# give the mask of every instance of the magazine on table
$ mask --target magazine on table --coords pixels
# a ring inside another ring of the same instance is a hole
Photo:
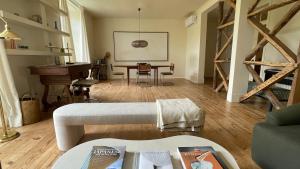
[[[169,151],[160,151],[158,152],[143,152],[135,153],[133,165],[134,166],[133,169],[173,169],[170,153]]]
[[[126,147],[124,146],[113,147],[103,146],[93,146],[92,150],[91,151],[85,161],[81,169],[122,169],[123,161],[124,163],[124,158]]]
[[[184,169],[227,169],[226,165],[224,163],[221,158],[218,157],[216,152],[212,147],[206,146],[208,147],[178,147],[178,151],[180,155],[181,162]]]

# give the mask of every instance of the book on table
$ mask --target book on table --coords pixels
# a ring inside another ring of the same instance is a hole
[[[124,158],[126,147],[124,146],[113,147],[101,146],[93,146],[93,147],[91,151],[85,161],[81,169],[122,169],[123,161],[124,163]]]
[[[222,159],[218,156],[216,152],[213,148],[209,146],[204,147],[198,146],[200,147],[178,147],[178,151],[180,155],[181,162],[183,166],[184,169],[227,169],[227,168]]]
[[[143,152],[135,153],[134,162],[133,168],[136,169],[173,169],[170,153],[169,151],[160,151],[158,152]]]

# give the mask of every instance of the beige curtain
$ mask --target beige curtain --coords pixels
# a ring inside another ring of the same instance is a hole
[[[22,115],[19,100],[18,93],[17,93],[14,81],[10,67],[9,63],[4,46],[4,40],[0,38],[0,91],[1,99],[4,111],[7,117],[8,121],[10,127],[18,127],[22,126]]]

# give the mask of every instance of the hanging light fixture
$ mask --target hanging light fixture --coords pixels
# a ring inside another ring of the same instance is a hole
[[[148,42],[145,40],[141,40],[140,37],[141,32],[140,29],[140,23],[141,17],[140,19],[141,15],[141,8],[138,8],[139,16],[139,38],[140,39],[133,41],[131,45],[136,48],[144,48],[148,46]]]

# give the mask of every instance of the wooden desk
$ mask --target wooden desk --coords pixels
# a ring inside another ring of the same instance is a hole
[[[138,67],[137,65],[114,65],[114,67],[126,68],[127,70],[127,80],[129,86],[130,83],[130,69],[136,69],[137,71]],[[154,71],[154,84],[158,85],[158,68],[169,67],[171,66],[169,65],[151,65],[151,69],[155,70]]]
[[[42,101],[42,102],[46,111],[49,107],[49,102],[48,104],[47,100],[49,89],[49,85],[65,85],[69,90],[69,88],[72,83],[72,81],[77,79],[84,78],[88,77],[89,73],[89,69],[91,69],[91,64],[87,63],[74,63],[76,64],[62,65],[45,65],[33,66],[29,67],[30,71],[32,75],[39,75],[40,77],[40,82],[44,85],[45,85]]]

